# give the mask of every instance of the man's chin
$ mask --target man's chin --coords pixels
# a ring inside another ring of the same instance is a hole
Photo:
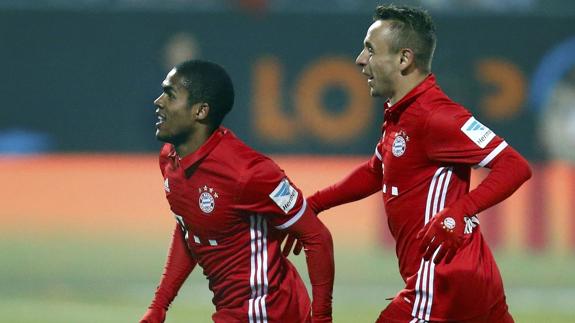
[[[166,136],[158,132],[156,132],[156,139],[159,141],[167,143],[170,143],[169,137]]]
[[[371,89],[370,87],[370,96],[375,98],[376,97],[382,97],[387,98],[388,96],[384,94],[380,91],[377,90],[372,87]]]

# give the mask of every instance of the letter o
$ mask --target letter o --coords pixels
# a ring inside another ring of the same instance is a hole
[[[295,109],[298,113],[300,121],[304,123],[311,132],[324,141],[337,143],[348,142],[354,139],[368,128],[372,114],[372,101],[366,81],[359,71],[358,67],[346,58],[330,57],[322,59],[317,63],[306,69],[296,84]],[[345,89],[349,96],[348,104],[341,113],[329,113],[322,104],[322,93],[325,88],[338,85]]]

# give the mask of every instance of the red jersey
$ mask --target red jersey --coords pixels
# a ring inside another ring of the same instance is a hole
[[[434,215],[470,191],[470,168],[487,166],[508,144],[478,121],[464,108],[450,100],[436,84],[434,76],[430,75],[407,95],[394,105],[387,108],[382,136],[370,164],[372,170],[383,173],[382,182],[383,200],[390,230],[395,239],[400,272],[407,286],[397,296],[414,318],[427,321],[458,320],[469,319],[486,312],[504,297],[502,281],[495,261],[480,231],[479,221],[475,215],[466,221],[465,241],[450,264],[441,263],[436,265],[431,261],[424,261],[418,249],[421,242],[414,237]]]
[[[160,155],[160,162],[167,199],[181,229],[194,262],[200,265],[214,295],[213,300],[217,310],[213,317],[216,322],[304,322],[310,319],[311,304],[305,285],[292,264],[281,255],[280,244],[285,234],[282,230],[290,227],[305,213],[306,203],[300,190],[291,183],[284,173],[273,161],[245,145],[231,131],[220,127],[197,151],[181,159],[177,155],[172,145],[165,144]]]

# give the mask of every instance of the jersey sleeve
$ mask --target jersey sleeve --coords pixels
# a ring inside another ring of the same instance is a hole
[[[429,159],[442,162],[467,164],[476,167],[489,167],[489,163],[508,145],[505,141],[471,115],[468,111],[461,107],[454,106],[433,111],[429,116],[425,126],[425,149]]]
[[[306,257],[308,272],[312,288],[312,310],[313,322],[332,322],[332,299],[335,269],[333,247],[333,241],[330,232],[311,209],[307,208],[299,220],[285,230],[296,238],[303,244]]]
[[[272,160],[262,157],[251,164],[248,170],[241,180],[237,204],[239,209],[251,214],[256,213],[267,216],[269,221],[278,229],[287,229],[301,218],[305,211],[307,206],[303,195],[300,189],[294,185],[284,172]]]
[[[368,164],[372,171],[376,173],[382,173],[382,152],[383,148],[382,141],[381,139],[376,145],[374,153],[370,159]]]
[[[184,236],[178,224],[176,224],[172,235],[172,239],[161,280],[156,290],[155,295],[149,308],[159,308],[167,310],[170,305],[175,298],[184,282],[193,270],[197,263],[188,253]]]

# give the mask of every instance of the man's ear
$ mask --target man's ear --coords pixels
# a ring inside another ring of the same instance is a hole
[[[201,103],[197,103],[194,107],[195,109],[194,114],[197,120],[206,120],[208,116],[210,109],[210,108],[209,104],[204,102],[199,102]]]
[[[412,49],[406,48],[404,48],[400,50],[400,58],[399,56],[400,62],[400,71],[404,72],[411,68],[413,66],[415,66],[415,54]]]

